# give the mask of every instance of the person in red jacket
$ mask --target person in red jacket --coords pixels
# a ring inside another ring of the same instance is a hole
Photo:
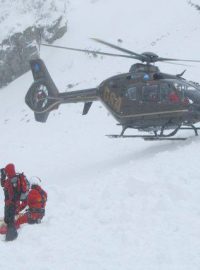
[[[174,89],[169,95],[169,101],[172,103],[180,103],[180,98]]]
[[[5,168],[1,169],[1,184],[4,190],[5,201],[4,214],[4,221],[7,226],[6,237],[6,241],[10,241],[15,239],[18,236],[17,231],[15,225],[15,215],[17,214],[17,210],[20,204],[21,196],[23,196],[27,191],[27,184],[26,177],[22,174],[18,174],[16,173],[14,164],[10,163]]]
[[[22,224],[26,223],[31,224],[40,223],[45,214],[45,210],[47,198],[47,193],[41,188],[40,183],[41,185],[41,180],[37,177],[32,177],[30,181],[31,184],[31,188],[29,194],[28,192],[27,200],[21,203],[20,206],[20,211],[22,211],[27,205],[28,207],[24,214],[20,215],[16,222],[16,226],[18,227]]]
[[[32,177],[30,181],[31,185],[31,188],[27,196],[26,200],[25,200],[21,202],[17,211],[19,215],[15,222],[15,229],[19,229],[20,225],[25,223],[32,224],[36,224],[40,223],[45,214],[45,210],[47,198],[47,192],[42,189],[40,185],[41,181],[38,177]],[[6,233],[8,228],[7,226],[4,226],[0,228],[0,234],[4,234]],[[19,212],[23,210],[27,207],[26,211],[23,214]]]

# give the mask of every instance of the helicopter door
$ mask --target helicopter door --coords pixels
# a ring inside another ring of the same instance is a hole
[[[130,85],[132,84],[128,85],[125,91],[124,92],[124,97],[126,98],[122,100],[124,100],[123,105],[123,111],[125,115],[135,114],[137,112],[138,108],[139,101],[138,97],[138,93],[140,88],[140,85],[138,84]]]
[[[143,102],[154,103],[158,103],[160,100],[160,95],[159,86],[156,84],[152,85],[147,85],[143,86],[142,93],[142,100]]]
[[[149,112],[152,116],[152,112],[154,114],[155,112],[155,115],[158,110],[159,112],[161,108],[160,99],[160,88],[158,83],[155,83],[151,84],[146,84],[141,87],[140,105],[139,108],[138,113],[140,113],[148,116]]]

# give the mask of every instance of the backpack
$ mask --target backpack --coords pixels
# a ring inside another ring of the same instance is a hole
[[[40,195],[41,198],[39,202],[40,202],[41,206],[41,208],[45,208],[47,200],[47,194],[41,187],[37,185],[33,185],[32,188],[33,189],[37,190]]]
[[[27,196],[28,192],[28,181],[23,173],[19,173],[10,179],[10,183],[11,183],[14,195],[15,198],[19,200],[25,200]]]

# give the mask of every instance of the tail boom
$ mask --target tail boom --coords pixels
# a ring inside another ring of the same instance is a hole
[[[48,71],[44,63],[40,58],[35,60],[31,60],[30,63],[34,81],[27,93],[25,99],[26,104],[34,111],[35,119],[40,122],[46,122],[49,114],[52,110],[58,109],[59,105],[66,103],[72,103],[83,102],[86,104],[91,103],[94,101],[98,100],[97,88],[88,89],[76,91],[59,93],[59,92]]]

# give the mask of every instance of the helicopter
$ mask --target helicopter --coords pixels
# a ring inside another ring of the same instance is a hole
[[[74,91],[60,93],[50,75],[44,62],[39,58],[30,60],[30,65],[34,80],[25,97],[25,102],[30,108],[34,112],[35,120],[41,122],[46,122],[50,112],[57,109],[61,104],[82,102],[84,105],[82,114],[86,115],[89,111],[94,101],[101,101],[122,128],[121,134],[116,134],[106,135],[112,138],[142,138],[145,140],[186,140],[186,137],[172,137],[181,129],[193,130],[196,137],[200,128],[194,125],[200,121],[200,84],[187,80],[182,77],[185,71],[180,74],[173,75],[161,72],[155,63],[160,62],[172,63],[176,62],[195,62],[199,64],[200,60],[189,60],[161,57],[152,52],[137,53],[102,40],[93,37],[94,42],[95,41],[124,53],[119,54],[60,46],[47,44],[41,44],[49,47],[75,51],[116,57],[129,58],[140,61],[131,66],[128,72],[113,76],[104,80],[98,87]],[[139,135],[125,135],[126,129],[134,129],[140,131]]]

